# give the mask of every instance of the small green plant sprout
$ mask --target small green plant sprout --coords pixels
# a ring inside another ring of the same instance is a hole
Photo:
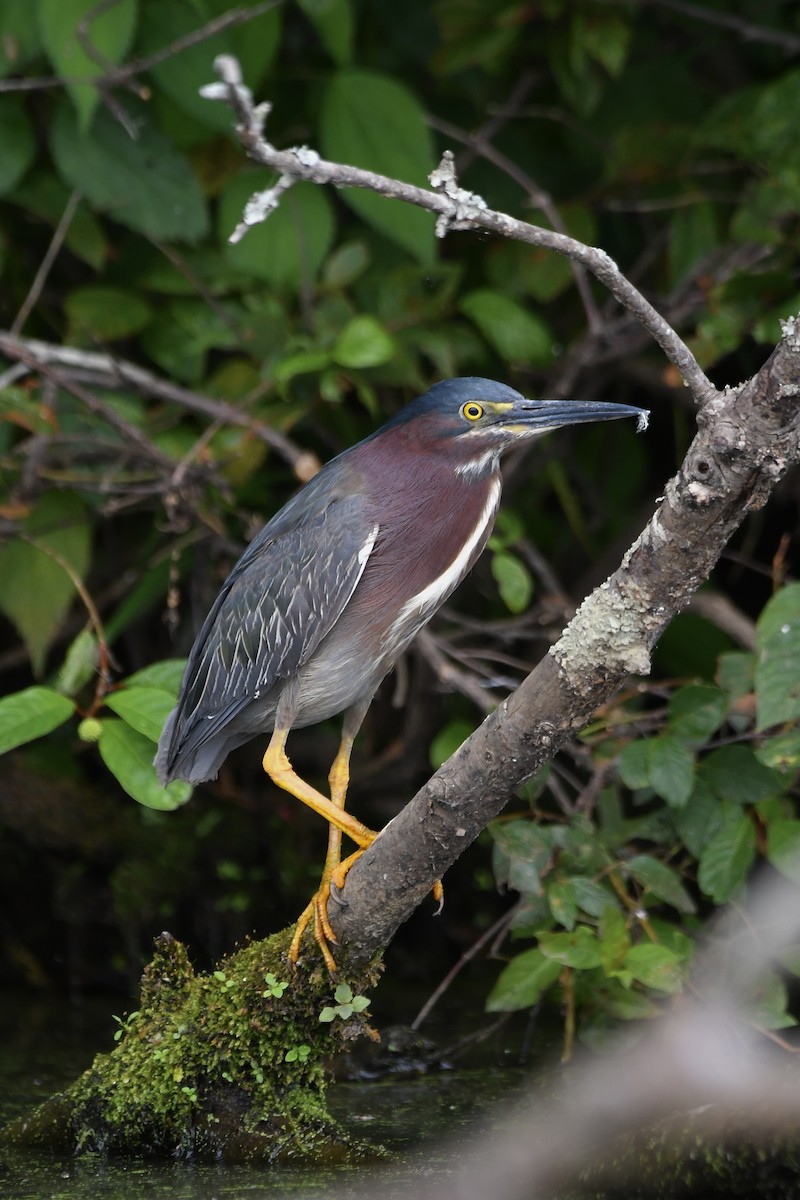
[[[343,1020],[347,1020],[355,1013],[361,1013],[368,1007],[370,1002],[368,998],[362,995],[354,996],[349,985],[345,984],[339,984],[334,992],[335,1006],[325,1006],[319,1016],[319,1021],[325,1023],[333,1022],[337,1017]]]
[[[227,977],[225,971],[218,970],[213,973],[213,978],[225,988],[228,989],[235,987],[235,979]]]
[[[114,1041],[118,1042],[122,1040],[123,1036],[129,1032],[141,1013],[137,1010],[132,1012],[124,1019],[117,1015],[113,1015],[113,1020],[117,1023],[118,1027],[114,1034]]]
[[[288,981],[278,981],[276,977],[272,972],[268,972],[264,977],[264,981],[267,986],[261,995],[265,998],[281,998],[284,992],[289,986]]]
[[[291,1047],[286,1053],[285,1058],[285,1062],[290,1063],[295,1062],[304,1063],[307,1061],[311,1051],[311,1047],[305,1043],[300,1045]]]
[[[181,1093],[185,1095],[191,1104],[196,1104],[198,1100],[196,1089],[187,1085],[181,1086]]]

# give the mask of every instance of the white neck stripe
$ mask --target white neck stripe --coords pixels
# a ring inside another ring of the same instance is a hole
[[[489,495],[472,533],[456,557],[443,572],[426,587],[403,606],[397,618],[397,624],[402,624],[413,614],[418,612],[435,611],[460,582],[467,570],[471,559],[478,545],[493,521],[499,504],[501,489],[501,481],[495,478],[491,484]]]

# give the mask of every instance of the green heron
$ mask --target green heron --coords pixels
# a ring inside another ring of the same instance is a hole
[[[642,427],[646,411],[622,404],[527,399],[503,384],[480,378],[456,378],[438,383],[369,437],[333,459],[262,528],[228,576],[190,651],[177,703],[165,725],[155,762],[160,779],[197,783],[215,778],[228,753],[258,735],[272,731],[262,767],[273,781],[329,821],[328,849],[320,887],[299,919],[289,958],[296,963],[303,933],[310,921],[329,970],[336,968],[328,943],[336,943],[326,912],[332,888],[341,888],[348,868],[378,835],[345,811],[351,747],[378,686],[417,633],[464,578],[485,547],[493,527],[501,494],[499,459],[507,449],[564,425],[637,416]],[[345,712],[340,746],[329,774],[330,798],[295,774],[285,750],[289,730],[318,723],[340,712]],[[341,861],[342,832],[359,847]]]

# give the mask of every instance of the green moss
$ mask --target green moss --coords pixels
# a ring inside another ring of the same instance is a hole
[[[319,1014],[330,1001],[333,986],[325,968],[313,958],[311,969],[291,971],[286,961],[292,930],[246,945],[207,975],[195,975],[183,946],[166,933],[157,940],[154,958],[144,973],[139,1011],[121,1024],[121,1040],[109,1054],[101,1054],[68,1091],[7,1132],[13,1141],[49,1143],[56,1110],[69,1126],[68,1141],[76,1151],[217,1155],[223,1152],[228,1159],[344,1158],[363,1155],[367,1148],[354,1144],[328,1114],[325,1096],[327,1080],[325,1065],[343,1042],[364,1031],[364,1017],[355,1011],[349,1020],[320,1023]],[[375,983],[377,967],[345,980],[355,993]]]

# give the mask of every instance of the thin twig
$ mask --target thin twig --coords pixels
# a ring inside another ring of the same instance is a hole
[[[766,43],[778,46],[788,54],[800,53],[800,37],[788,31],[782,31],[755,24],[742,18],[723,11],[691,3],[686,0],[637,0],[640,6],[660,7],[668,9],[698,21],[735,32],[745,41]]]
[[[248,8],[231,9],[166,46],[132,62],[113,67],[102,75],[86,77],[66,77],[56,76],[0,80],[0,93],[21,91],[42,90],[73,84],[88,84],[102,89],[118,86],[126,86],[138,75],[146,72],[166,61],[183,51],[207,40],[226,30],[253,20],[284,3],[286,0],[263,0],[263,2]]]
[[[530,176],[515,163],[491,144],[480,131],[472,135],[451,122],[428,115],[427,120],[431,127],[475,149],[478,154],[494,165],[520,186],[533,206],[541,209],[557,232],[566,235],[567,229],[550,195]],[[598,333],[602,326],[600,315],[588,284],[585,269],[573,260],[569,260],[591,332]]]
[[[72,190],[52,238],[27,294],[11,327],[11,334],[18,336],[38,300],[53,264],[60,250],[82,197],[80,191]]]
[[[276,451],[292,468],[299,481],[304,482],[319,470],[319,461],[313,453],[303,449],[283,434],[231,405],[181,387],[159,377],[136,364],[101,353],[47,343],[36,339],[24,339],[0,330],[0,352],[15,360],[23,362],[32,370],[42,369],[49,364],[56,364],[67,371],[76,370],[87,372],[98,380],[109,380],[118,386],[124,384],[146,395],[152,395],[204,415],[221,423],[245,428]]]
[[[440,238],[452,231],[483,230],[505,237],[554,250],[585,266],[645,327],[680,373],[699,405],[708,402],[719,395],[680,336],[633,285],[603,250],[588,246],[567,235],[533,225],[488,208],[483,199],[459,187],[454,175],[452,155],[447,151],[439,167],[431,175],[433,190],[421,188],[371,171],[322,159],[317,152],[304,146],[280,152],[264,138],[264,126],[270,107],[263,103],[255,106],[249,89],[243,85],[238,61],[227,54],[215,59],[215,68],[223,82],[208,85],[200,91],[208,99],[226,101],[237,115],[237,133],[248,155],[255,161],[276,170],[281,178],[361,188],[415,205],[437,215],[436,232]],[[268,191],[251,200],[245,223],[263,220],[270,210]],[[241,236],[242,225],[233,234]]]
[[[447,990],[460,972],[482,949],[488,943],[504,934],[514,917],[519,907],[519,901],[505,913],[486,930],[479,937],[462,955],[458,962],[451,968],[420,1010],[409,1027],[413,1030],[417,1030],[427,1018],[435,1005],[441,997]]]

